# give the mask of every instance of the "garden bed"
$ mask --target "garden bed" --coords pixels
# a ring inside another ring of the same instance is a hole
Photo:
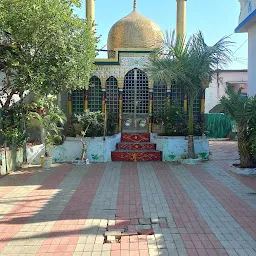
[[[171,161],[180,162],[184,159],[186,159],[188,152],[188,141],[185,136],[159,136],[156,134],[152,133],[151,136],[151,142],[157,144],[157,150],[159,150],[163,152],[163,161]],[[203,160],[208,160],[209,156],[209,143],[207,139],[202,137],[199,137],[195,136],[194,139],[194,146],[195,150],[196,158],[199,158]]]
[[[120,142],[121,134],[117,134],[115,135],[106,137],[105,142],[103,137],[99,137],[91,138],[85,137],[84,139],[87,143],[87,149],[86,158],[88,158],[90,162],[111,162],[111,151],[115,150],[116,143]],[[81,137],[68,137],[62,145],[52,147],[51,151],[51,155],[53,159],[53,163],[60,162],[73,162],[79,159],[82,151]],[[27,157],[28,163],[33,164],[40,164],[40,156],[44,154],[44,147],[42,144],[29,148],[27,152]]]

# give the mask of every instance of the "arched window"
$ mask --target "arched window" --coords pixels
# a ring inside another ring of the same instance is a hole
[[[95,76],[93,76],[90,80],[90,86],[88,90],[88,107],[89,111],[94,112],[98,111],[102,109],[102,101],[101,94],[102,96],[101,82],[99,78]]]
[[[149,101],[148,83],[148,79],[145,73],[142,71],[138,69],[134,69],[130,71],[125,75],[124,85],[123,104],[123,112],[126,113],[134,113],[134,104],[136,98],[136,112],[139,113],[143,114],[148,113]]]
[[[166,102],[167,98],[167,86],[165,84],[157,83],[155,83],[153,89],[153,111],[154,113],[158,113],[162,111]]]
[[[84,90],[74,90],[76,91],[72,91],[72,110],[73,114],[77,114],[85,112],[84,111]]]
[[[114,77],[112,76],[108,78],[106,82],[106,104],[107,112],[111,112],[115,115],[116,119],[118,118],[119,108],[119,93],[117,79]]]

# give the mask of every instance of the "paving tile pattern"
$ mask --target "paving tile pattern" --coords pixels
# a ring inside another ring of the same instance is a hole
[[[218,253],[222,255],[228,255],[206,222],[202,218],[198,209],[191,199],[189,197],[184,189],[178,180],[170,170],[167,164],[161,163],[153,164],[154,169],[166,198],[171,214],[172,213],[177,228],[176,233],[180,235],[183,240],[186,250],[187,248],[188,255],[194,255],[201,254],[204,252],[207,256],[207,253],[214,255],[218,255]],[[179,244],[175,244],[178,249]]]
[[[256,197],[253,189],[248,187],[228,173],[223,172],[221,168],[218,167],[212,163],[208,163],[204,166],[203,170],[207,171],[210,174],[221,183],[228,188],[242,200],[246,202],[249,205],[255,210],[256,210]]]
[[[204,182],[206,179],[206,175],[210,176],[207,172],[200,171],[198,166],[192,166],[188,168],[181,166],[172,169],[175,176],[179,181],[191,199],[199,210],[202,217],[206,222],[229,255],[256,255],[256,248],[255,241],[252,237],[253,233],[248,234],[242,226],[240,226],[235,217],[235,212],[237,207],[236,202],[227,205],[231,199],[227,196],[223,202],[217,193],[221,191],[218,187],[218,181],[208,178],[209,182]],[[212,186],[216,188],[215,193],[211,190]],[[234,199],[241,200],[238,198],[234,198]]]
[[[74,192],[70,188],[76,188],[79,184],[80,178],[86,171],[82,172],[78,172],[77,167],[70,172],[66,173],[64,169],[59,170],[65,175],[64,179],[55,190],[51,182],[51,188],[52,194],[47,203],[43,205],[41,209],[32,216],[25,223],[20,230],[4,249],[1,253],[4,255],[9,253],[13,255],[27,254],[30,255],[36,255],[36,253],[40,248],[44,241],[48,236],[52,229],[54,225],[56,220],[60,215]],[[57,232],[53,234],[57,238],[62,235]],[[40,190],[47,188],[42,186]],[[38,196],[37,200],[41,198]],[[49,189],[49,184],[47,186]]]
[[[170,255],[182,255],[186,256],[187,254],[184,243],[180,235],[173,217],[171,213],[165,196],[162,190],[160,185],[156,174],[152,164],[148,163],[138,163],[138,167],[143,209],[144,213],[144,217],[149,218],[164,218],[167,220],[168,228],[163,228],[158,224],[152,224],[155,234],[156,235],[148,236],[149,254],[152,255],[160,255],[168,253]]]
[[[1,240],[0,249],[0,253],[8,243],[8,242],[12,240],[16,234],[20,231],[23,225],[30,221],[34,214],[36,214],[50,198],[53,192],[64,178],[66,174],[72,170],[72,166],[63,166],[65,167],[60,167],[54,172],[50,173],[47,178],[47,172],[46,175],[40,175],[40,177],[43,181],[40,187],[36,188],[24,198],[24,200],[19,203],[9,212],[1,219],[0,224],[0,242]]]
[[[230,162],[218,160],[195,166],[188,166],[149,162],[145,163],[123,163],[119,162],[104,164],[94,164],[81,166],[63,165],[49,171],[41,170],[35,170],[15,173],[0,179],[0,255],[14,255],[58,256],[62,255],[119,256],[127,255],[132,256],[138,255],[143,256],[165,255],[176,256],[219,256],[256,255],[256,236],[255,185],[250,178],[237,177],[230,173],[229,166]],[[109,243],[106,235],[108,231],[115,231],[119,236]]]

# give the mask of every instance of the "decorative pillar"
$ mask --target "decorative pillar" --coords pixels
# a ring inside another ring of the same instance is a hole
[[[148,132],[150,133],[152,132],[153,118],[153,96],[154,80],[151,78],[150,77],[148,81],[149,93],[149,104],[148,121],[149,119]]]
[[[105,113],[105,109],[106,99],[106,88],[102,88],[102,112]]]
[[[119,88],[119,132],[122,132],[122,128],[123,112],[123,88]]]
[[[84,90],[84,111],[87,111],[88,109],[88,90]]]
[[[71,116],[72,116],[72,93],[70,92],[68,92],[68,115]]]
[[[149,120],[149,123],[148,130],[150,134],[152,132],[153,118],[153,88],[149,88],[149,115],[148,113],[149,117],[148,116]]]
[[[201,104],[201,120],[204,120],[205,104],[205,88],[202,93]]]
[[[188,111],[188,102],[187,95],[185,95],[184,98],[184,112],[187,113]]]
[[[186,32],[186,4],[187,0],[177,0],[177,17],[176,32],[177,36],[181,36],[181,37],[185,36]]]
[[[167,87],[167,102],[169,106],[171,102],[171,87]]]
[[[95,0],[86,0],[86,18],[89,23],[92,27],[92,31],[94,32],[95,20]]]
[[[71,133],[72,127],[72,93],[70,92],[68,92],[68,115],[67,122],[68,120],[67,124],[68,123],[69,130]]]

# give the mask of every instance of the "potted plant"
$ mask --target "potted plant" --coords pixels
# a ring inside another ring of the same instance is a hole
[[[50,154],[50,152],[51,146],[55,144],[57,138],[59,144],[59,140],[60,136],[59,133],[60,131],[58,127],[58,126],[63,125],[66,120],[66,118],[64,114],[59,108],[59,107],[54,104],[55,98],[56,97],[46,97],[48,98],[43,101],[38,102],[37,109],[36,111],[29,114],[31,118],[35,118],[38,119],[42,127],[42,140],[44,144],[44,154],[41,158],[41,164],[43,168],[50,168],[52,165],[52,158]]]

